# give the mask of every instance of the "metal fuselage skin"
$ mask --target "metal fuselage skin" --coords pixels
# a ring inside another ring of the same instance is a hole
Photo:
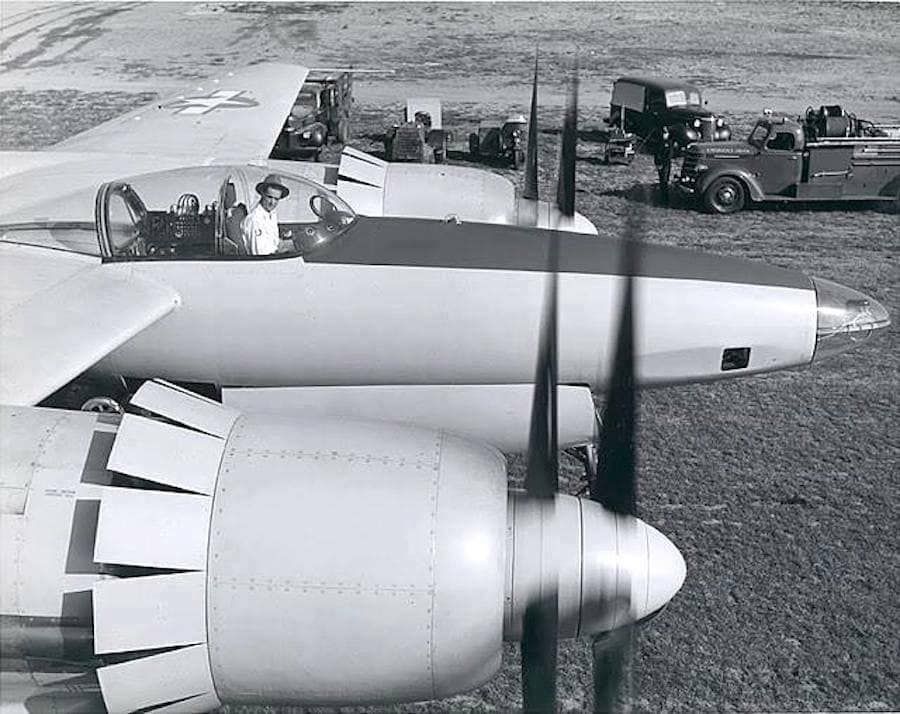
[[[149,376],[230,386],[289,386],[359,384],[485,384],[530,382],[533,378],[541,311],[544,298],[550,231],[472,224],[455,225],[416,219],[361,218],[343,236],[302,258],[295,256],[199,261],[149,260],[107,263],[104,269],[164,283],[181,294],[181,306],[98,363],[99,371],[132,377]],[[638,379],[646,386],[710,380],[807,364],[812,359],[816,332],[816,295],[810,280],[800,273],[735,259],[645,244],[636,282]],[[623,278],[619,273],[621,241],[561,234],[559,273],[559,382],[602,388],[609,375]],[[750,348],[747,366],[723,371],[723,350]]]

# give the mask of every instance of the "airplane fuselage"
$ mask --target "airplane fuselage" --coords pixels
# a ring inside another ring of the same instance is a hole
[[[415,219],[361,219],[345,236],[303,258],[286,256],[200,261],[148,260],[107,264],[103,267],[169,285],[181,295],[181,306],[98,363],[98,370],[133,377],[150,375],[230,386],[283,386],[357,384],[451,384],[518,383],[532,381],[546,274],[548,232],[494,226],[454,225]],[[699,381],[807,364],[812,359],[816,333],[816,295],[810,280],[800,273],[738,260],[646,244],[636,285],[638,378],[645,385]],[[608,377],[620,290],[619,241],[575,236],[562,236],[559,286],[560,382],[601,388]],[[749,350],[744,367],[729,361],[735,350]]]

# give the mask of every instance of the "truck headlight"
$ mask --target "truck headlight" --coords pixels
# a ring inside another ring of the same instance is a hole
[[[701,122],[699,118],[693,120],[693,127],[699,129],[701,126]]]
[[[724,122],[723,118],[719,117],[716,121],[716,125],[719,129],[720,128],[724,126]]]
[[[304,130],[301,135],[303,139],[309,139],[312,133],[308,130]]]

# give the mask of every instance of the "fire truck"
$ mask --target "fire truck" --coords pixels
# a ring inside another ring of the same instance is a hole
[[[807,110],[805,116],[793,119],[768,113],[758,120],[746,141],[702,142],[690,144],[686,149],[676,189],[681,196],[699,202],[710,213],[727,214],[738,212],[751,202],[864,201],[881,201],[896,209],[900,203],[900,127],[875,124],[846,113],[838,104]]]

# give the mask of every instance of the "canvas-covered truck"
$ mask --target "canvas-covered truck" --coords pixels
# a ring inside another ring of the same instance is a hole
[[[838,106],[823,107],[796,120],[783,116],[768,115],[759,119],[745,142],[695,142],[686,148],[676,189],[680,196],[697,201],[709,212],[723,214],[736,213],[751,202],[850,201],[883,201],[895,210],[900,202],[900,136],[895,127],[879,126],[845,114]]]

